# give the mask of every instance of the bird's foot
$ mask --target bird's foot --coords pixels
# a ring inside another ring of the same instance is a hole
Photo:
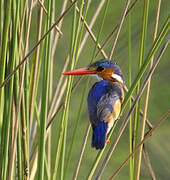
[[[110,140],[106,140],[106,143],[110,143]]]

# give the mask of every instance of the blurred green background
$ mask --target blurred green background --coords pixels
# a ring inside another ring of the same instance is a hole
[[[161,117],[170,107],[170,48],[168,47],[162,58],[160,63],[154,73],[152,78],[148,112],[148,118],[154,125]],[[158,180],[170,180],[170,129],[169,117],[155,132],[149,139],[146,144],[147,149],[150,157],[152,166]],[[54,84],[55,88],[61,75],[61,71],[65,60],[70,51],[72,20],[73,10],[67,15],[64,19],[62,28],[63,36],[59,40],[55,54],[54,78],[56,77]],[[144,0],[139,0],[131,12],[132,30],[132,82],[136,76],[139,57],[139,48],[141,32],[143,8]],[[124,73],[126,84],[128,81],[128,34],[128,18],[126,18],[123,25],[113,56],[113,60],[116,61]],[[124,159],[129,155],[129,146],[128,129],[127,127],[116,149],[112,156],[112,157],[106,168],[102,177],[103,180],[107,177],[110,177],[119,166]],[[76,141],[74,142],[70,167],[66,179],[71,179],[75,168],[85,132],[89,119],[87,109],[87,102],[85,101],[78,128],[76,135]],[[85,86],[86,77],[84,78],[71,96],[70,111],[69,111],[67,144],[66,157],[69,156],[68,152],[72,135],[80,104],[82,94],[82,90]],[[126,1],[120,0],[111,0],[100,40],[101,44],[119,21]],[[83,158],[78,179],[84,179],[87,175],[97,154],[96,150],[91,148],[91,131],[87,144]],[[157,4],[157,0],[151,0],[149,7],[149,15],[147,32],[144,53],[144,60],[152,44],[152,38]],[[77,67],[84,67],[88,65],[91,60],[93,51],[95,45],[91,38],[89,37],[78,60]],[[57,147],[56,140],[59,133],[59,125],[62,115],[62,110],[56,117],[52,125],[52,139],[53,151],[52,160]],[[161,6],[158,34],[170,11],[170,0],[163,0]],[[93,0],[88,11],[87,22],[89,23],[98,6],[99,0]],[[151,179],[148,169],[142,158],[141,176],[141,180]],[[129,175],[129,168],[127,164],[115,179],[120,180],[128,179]],[[96,37],[101,25],[103,9],[92,29]],[[58,17],[62,5],[61,1],[56,1],[56,17]],[[109,54],[113,39],[104,49],[107,55]],[[112,143],[121,123],[118,124],[112,136],[111,141]],[[32,31],[33,32],[37,21],[32,21]],[[31,34],[32,42],[34,45],[35,41],[34,34]],[[89,89],[95,81],[91,80],[89,84]],[[103,57],[99,54],[96,60],[98,60]],[[104,154],[104,157],[109,148],[109,144]],[[121,122],[126,113],[125,112],[119,122]],[[99,162],[99,166],[100,168],[103,159]],[[35,11],[33,16],[36,16],[36,8]],[[75,81],[78,79],[76,76]]]

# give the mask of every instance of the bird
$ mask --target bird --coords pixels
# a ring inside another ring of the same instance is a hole
[[[64,75],[89,75],[96,76],[98,80],[92,87],[89,92],[87,100],[88,104],[88,113],[92,128],[92,141],[91,146],[97,150],[100,149],[101,151],[104,147],[106,142],[109,142],[109,140],[106,140],[107,136],[114,124],[115,120],[117,120],[119,117],[121,109],[121,105],[124,99],[124,93],[123,89],[124,81],[124,76],[120,68],[117,64],[117,63],[111,60],[107,59],[102,59],[90,64],[90,65],[84,68],[77,69],[62,73]]]

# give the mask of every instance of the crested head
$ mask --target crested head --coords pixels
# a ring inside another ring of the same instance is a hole
[[[89,65],[88,68],[89,70],[93,70],[96,71],[96,75],[97,75],[102,78],[106,80],[112,81],[113,82],[117,82],[124,83],[124,79],[123,74],[120,68],[114,61],[108,60],[102,60],[104,59],[97,61]]]

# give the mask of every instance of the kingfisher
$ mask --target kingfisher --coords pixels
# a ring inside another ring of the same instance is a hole
[[[103,149],[105,145],[105,143],[110,141],[106,139],[107,135],[111,129],[114,124],[115,120],[117,120],[120,114],[122,101],[124,100],[124,93],[123,89],[124,81],[124,77],[122,72],[119,66],[114,62],[110,60],[108,60],[102,59],[91,64],[87,67],[74,70],[62,73],[64,74],[62,75],[92,75],[97,77],[98,81],[93,85],[88,94],[88,99],[87,97],[88,105],[88,109],[89,117],[91,124],[93,132],[92,135],[92,141],[91,146],[97,149]]]

